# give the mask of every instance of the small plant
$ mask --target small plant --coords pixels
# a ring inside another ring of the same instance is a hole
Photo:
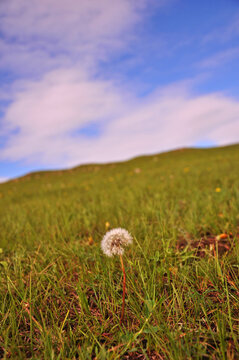
[[[120,321],[120,325],[121,325],[124,317],[125,301],[126,278],[126,275],[123,261],[124,247],[130,245],[133,241],[132,237],[128,231],[124,229],[120,228],[116,228],[109,231],[105,234],[102,240],[101,245],[102,250],[104,254],[110,257],[117,255],[120,257],[121,266],[123,274],[123,289],[122,308]]]

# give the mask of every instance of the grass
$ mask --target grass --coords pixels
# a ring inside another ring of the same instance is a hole
[[[0,357],[7,359],[159,359],[224,359],[235,360],[239,358],[239,198],[239,145],[214,149],[186,149],[158,155],[138,158],[122,163],[83,166],[67,171],[37,173],[0,185],[0,338]],[[110,223],[110,228],[124,227],[134,236],[134,244],[125,252],[124,259],[127,276],[127,292],[124,324],[119,325],[122,301],[122,275],[119,258],[105,258],[100,248],[100,242]],[[224,239],[216,238],[219,234],[226,234]]]

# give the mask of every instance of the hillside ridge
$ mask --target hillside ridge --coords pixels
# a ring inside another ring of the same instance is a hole
[[[94,167],[106,167],[125,164],[143,159],[157,157],[161,157],[175,154],[179,153],[192,152],[196,152],[194,151],[201,152],[209,151],[211,152],[219,150],[234,149],[234,148],[239,150],[239,144],[231,144],[229,145],[206,148],[188,147],[184,147],[158,153],[149,154],[141,155],[130,158],[126,160],[113,162],[99,162],[83,164],[68,168],[64,168],[56,169],[32,171],[27,173],[10,179],[0,185],[0,186],[4,184],[20,180],[34,176],[61,174],[62,173],[69,173],[82,170],[87,169]]]

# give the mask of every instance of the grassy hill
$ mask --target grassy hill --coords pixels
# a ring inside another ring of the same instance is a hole
[[[210,149],[184,149],[152,156],[143,156],[126,162],[103,165],[94,164],[78,167],[72,170],[34,173],[0,185],[0,358],[23,359],[198,359],[239,359],[239,353],[239,144],[230,147]],[[100,242],[106,231],[116,227],[126,228],[134,237],[134,244],[126,252],[124,256],[127,278],[127,288],[125,320],[122,326],[119,325],[122,297],[122,274],[118,257],[108,258],[100,250]]]

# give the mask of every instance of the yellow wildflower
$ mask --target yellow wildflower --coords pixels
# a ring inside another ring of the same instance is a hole
[[[88,239],[88,243],[89,245],[93,245],[94,242],[92,237],[91,235]]]
[[[215,192],[219,193],[220,191],[221,193],[221,188],[219,187],[218,186],[215,190]]]
[[[228,238],[228,234],[223,233],[221,234],[216,236],[216,240],[227,239]]]

